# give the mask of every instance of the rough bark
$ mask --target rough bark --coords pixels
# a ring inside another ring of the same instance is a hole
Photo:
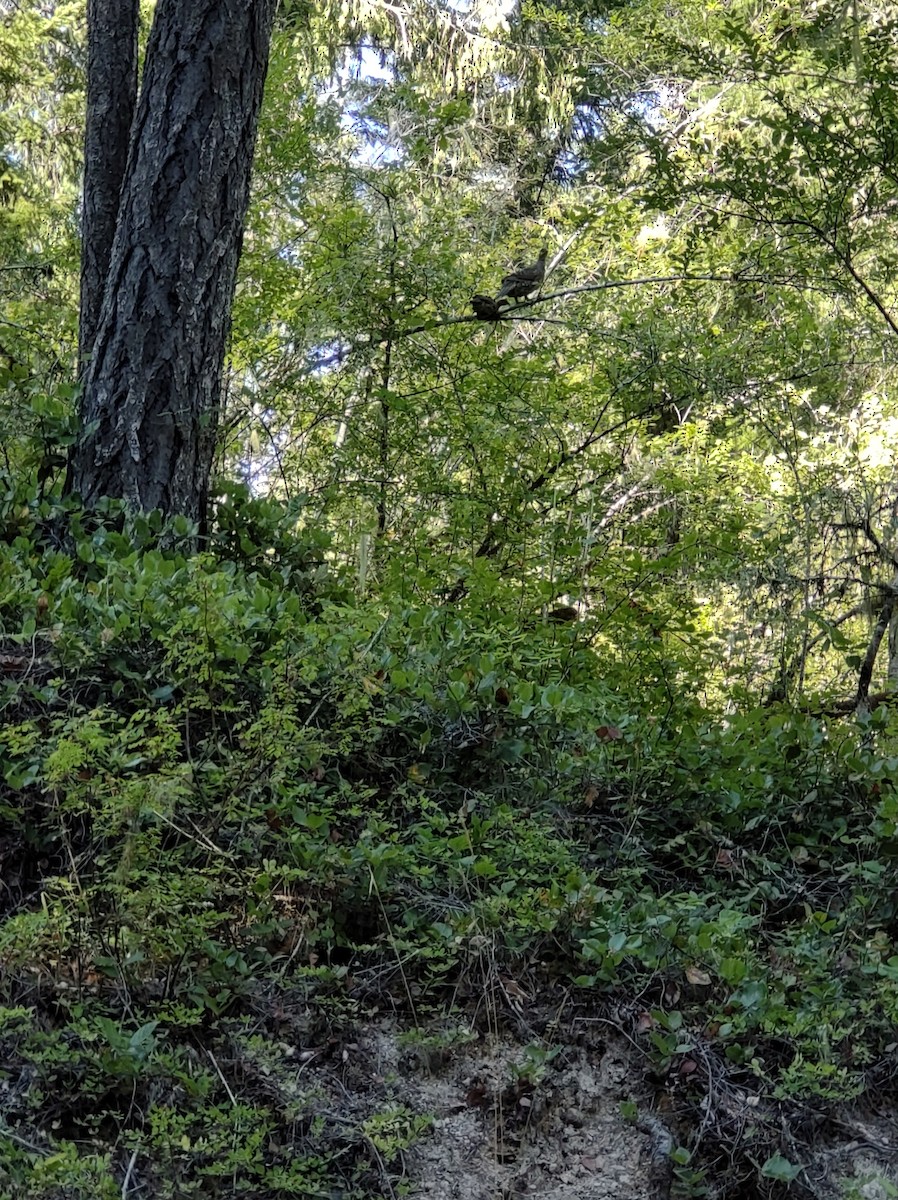
[[[87,92],[82,219],[82,248],[80,294],[79,348],[80,375],[86,370],[95,338],[116,227],[121,191],[126,169],[130,131],[137,94],[137,73],[139,0],[88,0],[88,49]]]
[[[856,712],[861,713],[870,712],[869,692],[876,660],[882,640],[889,628],[894,614],[898,589],[894,580],[882,606],[876,625],[871,635],[865,655],[860,667],[855,703]]]
[[[893,612],[889,625],[887,679],[893,690],[898,684],[898,616]]]
[[[70,486],[88,506],[104,496],[122,498],[135,509],[179,513],[203,521],[218,415],[222,367],[249,191],[250,174],[276,0],[159,0],[152,28],[93,355],[84,380],[81,405],[84,433],[70,460]]]

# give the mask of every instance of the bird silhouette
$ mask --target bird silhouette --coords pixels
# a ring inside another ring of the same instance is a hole
[[[504,298],[508,298],[517,300],[525,298],[539,287],[544,279],[546,260],[548,253],[547,247],[543,246],[535,263],[528,265],[521,265],[509,274],[503,277],[501,286],[496,296],[497,301]]]

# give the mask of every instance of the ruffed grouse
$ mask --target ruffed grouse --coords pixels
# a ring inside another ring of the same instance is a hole
[[[524,266],[520,266],[502,279],[501,287],[495,298],[498,302],[501,298],[521,299],[525,298],[539,287],[544,279],[546,260],[548,252],[547,247],[543,246],[535,263]]]

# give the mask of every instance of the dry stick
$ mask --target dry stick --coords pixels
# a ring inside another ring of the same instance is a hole
[[[373,870],[369,863],[369,895],[373,892],[376,898],[387,928],[387,933],[390,946],[393,951],[406,995],[415,1024],[416,1029],[420,1028],[417,1011],[407,976],[404,969],[403,961],[399,952],[388,915]]]
[[[236,1107],[238,1103],[212,1051],[207,1048],[206,1052],[227,1093],[232,1105]]]
[[[23,1138],[4,1126],[0,1124],[0,1136],[4,1136],[24,1147],[34,1152],[46,1156],[52,1152]]]
[[[130,1158],[123,1181],[121,1189],[122,1200],[127,1200],[127,1195],[130,1181],[138,1153],[138,1149],[135,1148]]]

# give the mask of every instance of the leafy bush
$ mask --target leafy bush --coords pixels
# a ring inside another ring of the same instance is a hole
[[[236,508],[226,519],[235,559],[183,552],[177,531],[150,518],[129,524],[120,512],[90,526],[68,513],[67,546],[47,551],[44,516],[0,557],[0,618],[4,647],[23,669],[6,677],[0,821],[19,859],[0,931],[4,1010],[2,1040],[17,1094],[3,1169],[38,1196],[102,1194],[110,1157],[101,1148],[109,1130],[127,1146],[152,1148],[158,1195],[214,1194],[325,1194],[334,1161],[363,1196],[371,1146],[401,1170],[401,1150],[426,1130],[392,1102],[325,1138],[325,1149],[289,1159],[281,1151],[283,1114],[265,1091],[231,1103],[218,1074],[191,1049],[198,1033],[257,1061],[273,1052],[269,1037],[254,1041],[239,1024],[274,987],[315,1001],[320,1023],[350,1020],[366,1000],[365,970],[378,968],[377,996],[440,1006],[472,977],[489,987],[499,964],[543,962],[547,981],[573,982],[587,1005],[603,992],[642,997],[636,1028],[662,1072],[673,1072],[701,1045],[768,1102],[856,1097],[889,1051],[896,1019],[895,903],[888,865],[896,852],[895,758],[877,749],[894,737],[887,717],[841,733],[812,717],[766,709],[714,721],[691,700],[657,715],[636,710],[623,670],[600,653],[588,629],[518,628],[468,607],[352,603],[319,564],[320,545],[264,562]],[[274,519],[249,503],[251,520]]]

